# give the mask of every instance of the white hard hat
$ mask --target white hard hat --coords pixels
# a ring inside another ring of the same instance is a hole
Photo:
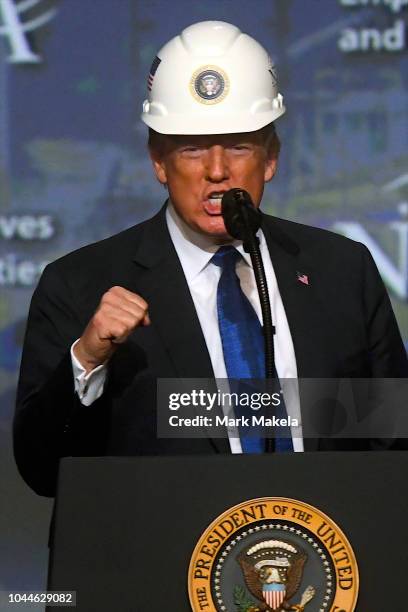
[[[257,130],[274,121],[285,112],[282,95],[278,93],[275,68],[266,50],[255,40],[231,24],[219,21],[206,21],[191,25],[162,47],[153,62],[148,79],[149,97],[143,104],[143,112],[141,116],[143,122],[156,131],[163,134],[214,134],[248,132]]]

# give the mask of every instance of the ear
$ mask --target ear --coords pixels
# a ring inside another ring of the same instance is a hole
[[[272,155],[268,155],[268,157],[265,162],[265,166],[264,179],[265,183],[271,181],[275,174],[277,169],[277,165],[278,159],[277,155],[275,153]]]
[[[265,166],[264,181],[267,182],[271,181],[275,174],[277,169],[278,160],[280,151],[280,141],[275,131],[274,131],[267,134],[267,139],[265,144],[266,148],[266,155]]]
[[[149,147],[149,152],[155,174],[158,181],[163,185],[167,185],[167,176],[165,162],[163,157],[159,151],[155,148]]]

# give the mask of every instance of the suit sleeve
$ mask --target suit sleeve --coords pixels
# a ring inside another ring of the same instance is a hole
[[[109,408],[107,396],[103,396],[90,406],[83,406],[75,392],[70,349],[72,344],[81,334],[87,322],[81,321],[75,309],[75,294],[64,281],[57,266],[51,264],[45,270],[32,298],[25,337],[18,387],[16,411],[13,426],[14,452],[17,465],[22,476],[29,486],[40,495],[53,496],[55,492],[59,461],[62,456],[101,455],[105,452]]]
[[[407,355],[392,308],[388,294],[374,261],[368,249],[364,246],[365,267],[364,292],[367,332],[373,381],[374,403],[380,405],[379,414],[384,414],[388,412],[389,400],[393,403],[394,409],[405,411],[407,395],[407,380],[403,380],[399,383],[393,379],[408,379],[408,364]],[[408,450],[408,441],[404,436],[404,432],[394,430],[395,438],[378,438],[370,440],[370,450]],[[393,420],[397,415],[393,411]],[[382,381],[377,379],[386,379]]]
[[[407,355],[401,337],[388,294],[374,261],[368,249],[363,246],[364,270],[363,296],[368,344],[371,366],[371,375],[375,378],[408,378],[408,364]]]

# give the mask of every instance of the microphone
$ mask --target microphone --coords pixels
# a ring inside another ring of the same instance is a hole
[[[258,208],[254,207],[251,197],[248,192],[240,188],[233,188],[226,192],[222,198],[221,210],[225,225],[228,232],[232,237],[247,242],[250,237],[255,235],[261,225],[262,219],[262,215]]]
[[[262,214],[259,209],[254,207],[251,197],[247,191],[239,188],[234,188],[224,193],[222,198],[221,211],[226,229],[229,235],[237,239],[242,240],[244,251],[250,254],[261,307],[265,350],[265,370],[266,378],[273,381],[277,379],[274,358],[274,338],[275,328],[273,324],[267,282],[258,239],[256,233],[262,224]],[[275,448],[274,438],[268,438],[266,442],[266,452],[272,452]]]

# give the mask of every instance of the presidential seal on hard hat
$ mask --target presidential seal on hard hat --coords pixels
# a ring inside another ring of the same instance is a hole
[[[193,73],[190,84],[191,94],[200,102],[206,104],[213,104],[221,102],[227,94],[229,89],[229,80],[226,73],[220,68],[216,66],[207,66],[205,67],[201,67]]]

